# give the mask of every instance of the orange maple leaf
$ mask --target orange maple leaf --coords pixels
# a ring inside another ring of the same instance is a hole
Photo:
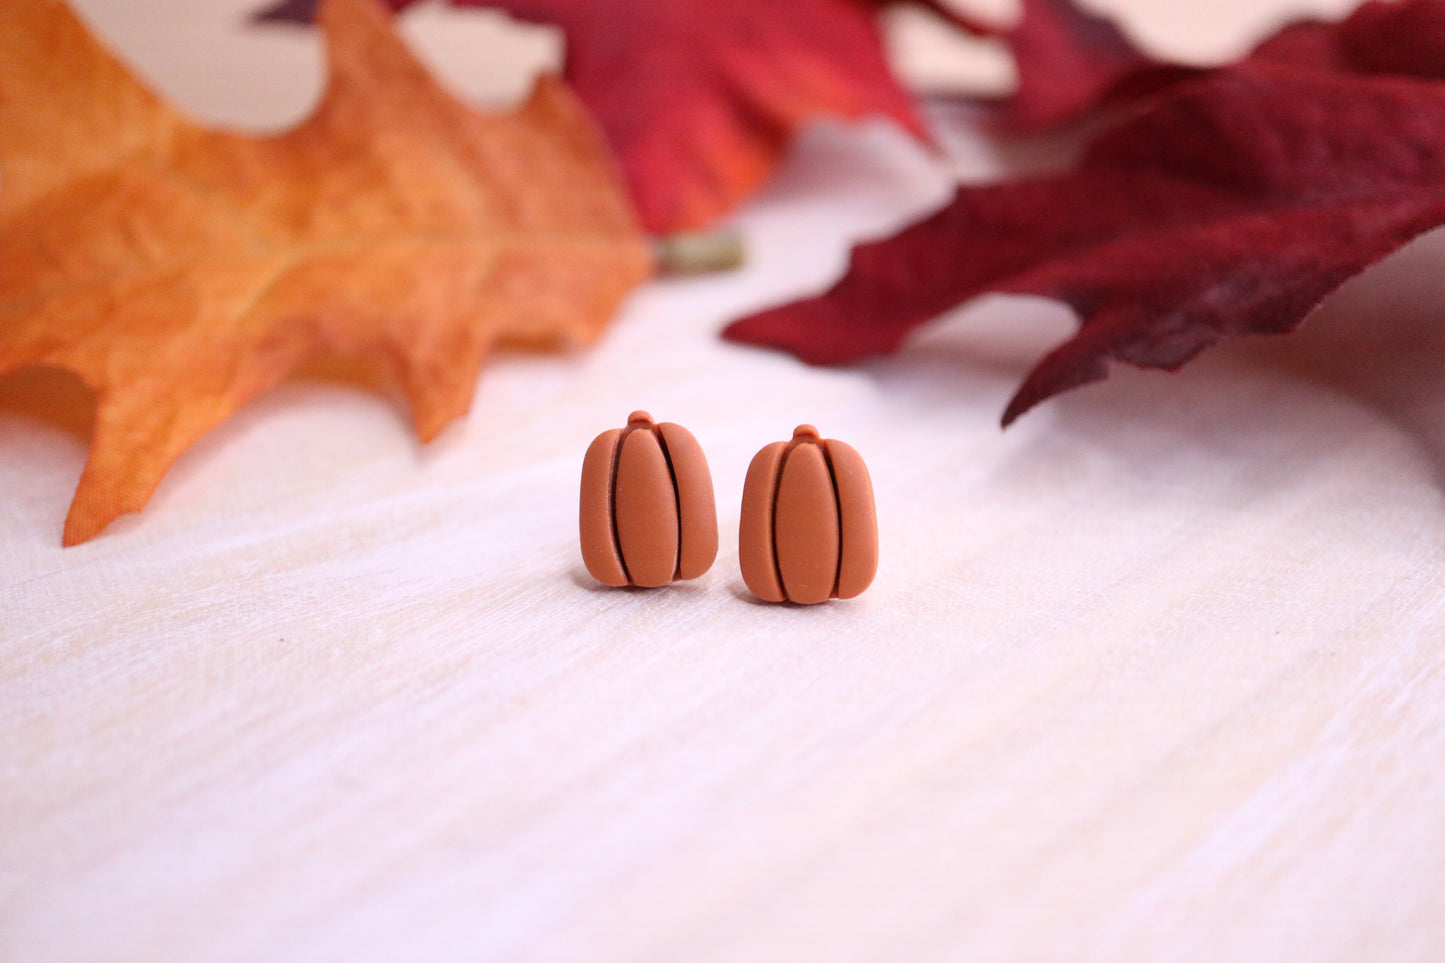
[[[70,369],[95,393],[97,409],[89,456],[65,524],[64,544],[85,542],[121,514],[142,508],[178,454],[243,404],[308,361],[332,355],[361,359],[401,390],[424,441],[468,409],[483,356],[494,342],[536,345],[587,343],[596,337],[621,300],[652,270],[648,249],[594,125],[561,81],[543,77],[527,103],[508,115],[480,115],[445,92],[396,38],[386,12],[372,0],[328,0],[321,13],[332,68],[329,85],[313,115],[291,131],[265,138],[206,129],[162,102],[106,51],[59,0],[0,0],[0,323],[0,375],[35,364]]]

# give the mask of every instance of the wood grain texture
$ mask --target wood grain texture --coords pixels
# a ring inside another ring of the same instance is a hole
[[[995,300],[957,313],[890,362],[830,372],[716,342],[727,316],[828,283],[850,238],[881,234],[948,192],[948,176],[894,132],[875,127],[811,135],[774,189],[742,216],[754,267],[737,276],[647,289],[597,349],[574,357],[501,357],[479,384],[473,413],[425,450],[410,444],[400,413],[369,394],[326,382],[292,382],[264,396],[179,461],[146,513],[80,549],[59,550],[53,535],[83,461],[82,419],[59,419],[0,380],[0,960],[31,961],[903,961],[1435,961],[1445,941],[1445,337],[1438,323],[1445,237],[1429,237],[1339,294],[1297,335],[1216,352],[1177,376],[1124,372],[998,433],[995,421],[1012,385],[1068,323],[1039,302]],[[736,532],[744,471],[759,446],[807,420],[866,454],[879,504],[883,565],[859,599],[798,608],[754,603],[742,584],[732,537],[702,579],[646,591],[598,587],[577,561],[577,468],[599,420],[640,406],[688,426],[709,455],[724,533]],[[156,73],[204,84],[214,59],[166,25],[167,10],[241,46],[301,49],[294,33],[263,41],[238,28],[240,5],[86,0],[94,19],[155,39]],[[1198,30],[1263,15],[1242,1],[1195,10]],[[970,176],[991,176],[982,145],[950,140]]]

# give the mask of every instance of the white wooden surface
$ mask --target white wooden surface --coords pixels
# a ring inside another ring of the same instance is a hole
[[[1028,363],[1070,327],[1057,306],[998,298],[953,314],[896,359],[842,372],[717,342],[715,330],[738,313],[822,286],[840,268],[848,240],[888,230],[944,196],[951,172],[883,125],[814,131],[774,186],[738,218],[754,260],[736,276],[658,283],[639,293],[602,345],[578,357],[500,357],[483,376],[473,415],[423,450],[385,400],[333,384],[291,383],[251,406],[182,459],[144,515],[77,549],[59,549],[60,523],[83,458],[83,440],[19,403],[13,378],[0,393],[0,961],[439,960],[731,961],[1436,960],[1445,958],[1445,315],[1445,237],[1430,237],[1351,285],[1296,337],[1229,346],[1175,376],[1133,372],[1052,403],[1001,434],[995,420]],[[749,456],[803,420],[852,443],[870,460],[878,492],[885,559],[876,586],[856,602],[801,609],[753,604],[736,571],[737,500]],[[586,442],[639,406],[690,426],[711,456],[725,540],[717,567],[699,582],[650,593],[600,589],[582,571],[575,543],[575,484]],[[275,126],[302,112],[321,75],[305,33],[238,29],[240,1],[83,0],[83,13],[173,97],[210,119]],[[512,36],[498,19],[434,9],[406,28],[457,86],[482,99],[514,96],[530,66],[557,57],[555,35]],[[1200,58],[1238,48],[1285,3],[1160,4],[1134,0],[1123,7],[1157,45]],[[928,73],[953,48],[906,19],[899,44],[911,72]],[[965,132],[952,132],[953,171],[975,178],[998,173],[996,152]],[[962,45],[963,71],[999,83],[1001,62]],[[482,37],[508,51],[495,61],[472,55]]]

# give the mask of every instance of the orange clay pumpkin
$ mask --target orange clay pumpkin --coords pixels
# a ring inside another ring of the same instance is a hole
[[[705,457],[693,434],[675,423],[655,424],[647,411],[632,412],[625,428],[605,431],[594,440],[585,456],[581,479],[580,532],[584,563],[593,577],[607,585],[653,587],[702,575],[713,563],[719,545],[712,483]]]
[[[797,427],[791,441],[773,443],[760,450],[750,464],[745,482],[740,527],[740,563],[745,583],[754,594],[767,601],[813,604],[833,598],[851,598],[866,590],[876,573],[878,544],[874,499],[870,477],[861,456],[850,446],[834,439],[822,440],[811,424]]]

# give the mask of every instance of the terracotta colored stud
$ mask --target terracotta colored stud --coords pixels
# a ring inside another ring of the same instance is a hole
[[[655,424],[647,411],[634,411],[625,428],[605,431],[593,441],[585,456],[581,479],[580,531],[583,560],[592,576],[606,585],[656,587],[678,579],[693,579],[703,574],[713,563],[719,544],[712,482],[704,454],[691,432],[674,423]]]
[[[789,601],[808,604],[857,596],[870,585],[876,572],[878,544],[874,498],[869,473],[860,455],[851,446],[834,439],[822,440],[812,425],[800,425],[790,441],[770,444],[756,454],[747,472],[742,503],[739,553],[744,582],[755,595],[770,602]]]

